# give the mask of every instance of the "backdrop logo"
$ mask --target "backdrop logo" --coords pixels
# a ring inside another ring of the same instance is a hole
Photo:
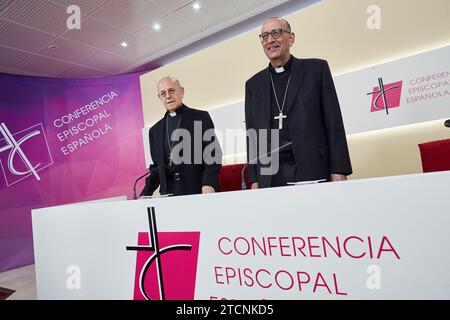
[[[126,249],[137,251],[134,293],[134,300],[193,300],[195,292],[195,285],[198,255],[198,251],[200,232],[158,232],[157,229],[154,206],[148,209],[149,228],[150,233],[144,232],[138,232],[138,246],[127,246]]]
[[[39,172],[53,164],[53,161],[45,134],[42,124],[40,123],[28,128],[12,134],[5,123],[0,123],[0,162],[7,186],[10,186],[30,176],[34,176],[36,180],[40,181]]]
[[[382,77],[378,78],[378,79],[379,86],[373,88],[373,92],[367,93],[367,95],[373,95],[371,105],[371,112],[385,110],[386,114],[389,115],[389,109],[392,108],[399,107],[402,88],[402,81],[400,81],[384,85]]]

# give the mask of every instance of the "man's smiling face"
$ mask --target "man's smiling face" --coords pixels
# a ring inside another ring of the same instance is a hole
[[[262,45],[265,53],[268,58],[274,66],[278,66],[288,61],[290,56],[290,48],[293,44],[295,40],[295,37],[293,33],[290,33],[286,24],[283,20],[274,18],[266,21],[263,26],[261,32],[263,34],[266,32],[270,33],[274,30],[278,30],[280,29],[284,30],[278,38],[275,38],[271,35],[269,35],[266,41],[262,40]]]

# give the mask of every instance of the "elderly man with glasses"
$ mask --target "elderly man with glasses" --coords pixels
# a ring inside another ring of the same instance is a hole
[[[290,182],[317,180],[337,181],[346,180],[346,176],[351,174],[352,170],[340,107],[329,67],[326,61],[318,59],[297,59],[289,52],[295,41],[295,35],[291,30],[290,24],[282,18],[274,17],[265,20],[259,37],[265,54],[270,61],[268,67],[257,73],[246,82],[245,105],[246,126],[248,130],[278,130],[279,141],[271,141],[270,134],[264,135],[258,134],[256,139],[248,139],[247,148],[249,182],[253,189],[258,188],[283,186]],[[274,146],[280,146],[270,156],[279,158],[278,170],[268,174],[262,161],[255,154],[259,156],[267,150],[275,150]],[[265,143],[265,148],[261,148]]]
[[[222,152],[214,131],[214,124],[208,112],[187,107],[183,102],[184,94],[184,89],[177,78],[168,76],[161,78],[157,85],[157,94],[166,111],[163,118],[150,128],[149,133],[150,150],[153,163],[150,167],[150,172],[140,196],[147,196],[152,195],[159,185],[161,195],[169,194],[176,195],[183,195],[216,192],[219,188],[218,179],[221,167]]]

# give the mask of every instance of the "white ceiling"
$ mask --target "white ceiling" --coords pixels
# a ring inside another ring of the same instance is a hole
[[[146,69],[151,69],[206,46],[258,25],[265,18],[271,15],[283,15],[319,1],[315,0],[200,0],[201,10],[194,10],[192,0],[0,0],[0,72],[40,76],[61,77],[85,77],[111,75]],[[69,30],[65,24],[71,14],[67,13],[67,6],[77,4],[81,10],[81,28]],[[155,22],[160,23],[161,29],[157,32],[152,27]],[[120,46],[122,42],[127,42],[127,47]]]

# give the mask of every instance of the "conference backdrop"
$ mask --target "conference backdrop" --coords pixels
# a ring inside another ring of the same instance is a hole
[[[0,272],[13,268],[33,263],[33,247],[31,221],[31,209],[39,208],[124,195],[131,196],[134,179],[145,170],[142,135],[143,120],[139,78],[140,73],[101,78],[79,79],[56,79],[0,74]],[[62,237],[65,230],[60,230]]]

